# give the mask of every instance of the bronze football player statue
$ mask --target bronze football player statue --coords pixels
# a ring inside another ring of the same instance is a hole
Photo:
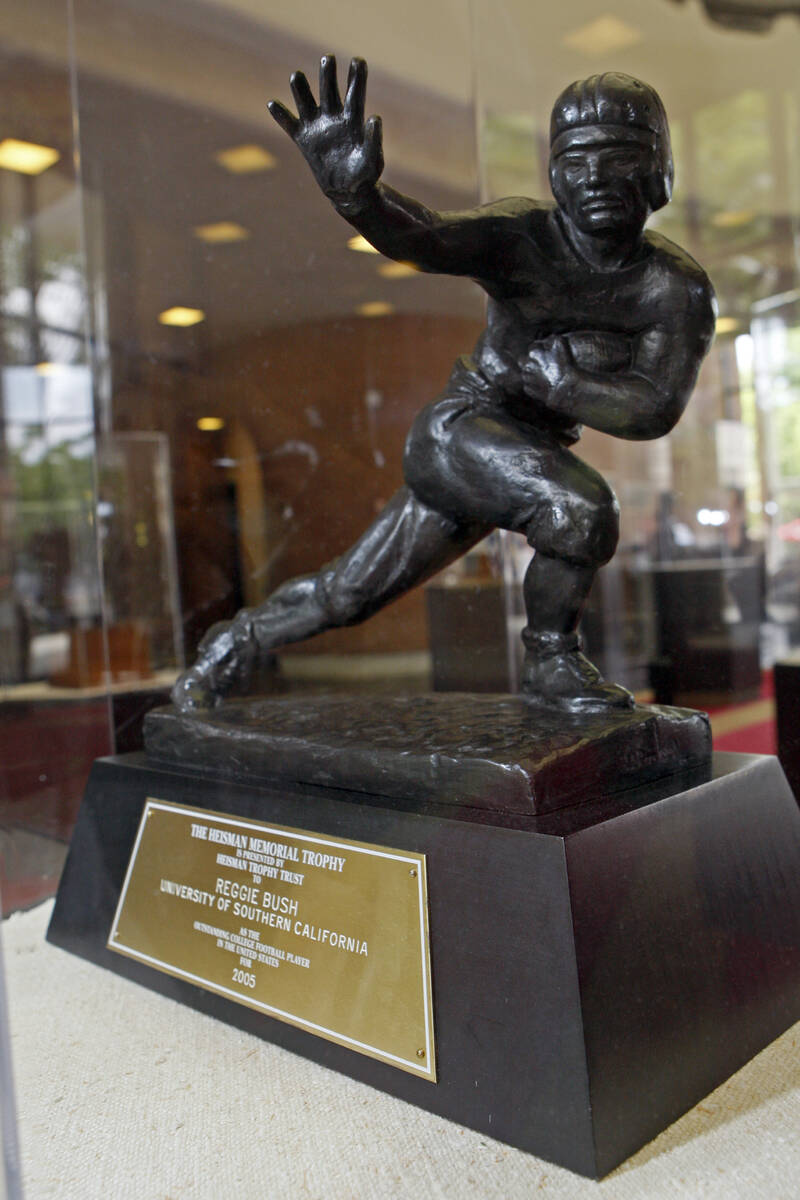
[[[357,623],[443,568],[496,528],[523,532],[535,553],[523,581],[527,619],[522,689],[529,701],[577,712],[632,706],[630,692],[605,680],[582,653],[576,629],[596,571],[613,556],[618,538],[618,505],[602,476],[571,452],[583,425],[624,439],[653,439],[668,433],[683,413],[713,335],[716,303],[707,275],[683,249],[645,228],[647,218],[670,200],[673,172],[668,126],[662,103],[652,88],[624,74],[606,73],[569,85],[555,102],[550,125],[550,182],[556,206],[523,198],[503,199],[466,212],[438,213],[380,183],[383,162],[380,118],[364,119],[367,68],[363,60],[352,60],[344,101],[340,95],[334,58],[324,57],[320,66],[319,104],[302,72],[290,79],[298,116],[273,100],[270,113],[302,152],[321,188],[344,218],[382,254],[428,271],[471,277],[489,294],[487,324],[471,355],[459,359],[441,396],[417,416],[407,440],[403,466],[405,483],[353,547],[316,574],[288,581],[259,606],[206,633],[196,662],[173,687],[173,702],[182,710],[212,707],[235,687],[241,691],[260,656],[331,628]]]

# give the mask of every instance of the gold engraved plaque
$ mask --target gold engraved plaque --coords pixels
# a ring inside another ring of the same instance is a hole
[[[283,1021],[427,1079],[436,1080],[430,966],[425,855],[342,839],[147,799],[109,937],[109,948]]]

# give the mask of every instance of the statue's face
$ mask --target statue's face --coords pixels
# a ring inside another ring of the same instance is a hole
[[[621,140],[603,136],[602,126],[588,131],[576,130],[576,135],[551,161],[551,182],[555,198],[566,217],[582,234],[598,236],[639,235],[651,211],[649,194],[654,165],[654,148],[638,141]]]

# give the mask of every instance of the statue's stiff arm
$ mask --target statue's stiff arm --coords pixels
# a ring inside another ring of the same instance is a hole
[[[378,250],[389,258],[410,263],[424,271],[480,278],[485,277],[509,219],[503,204],[491,204],[462,212],[440,213],[382,183],[364,186],[351,196],[328,195],[338,212]]]

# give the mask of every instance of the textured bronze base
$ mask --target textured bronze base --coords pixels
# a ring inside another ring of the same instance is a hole
[[[711,740],[706,714],[679,708],[644,706],[575,717],[516,696],[443,693],[411,697],[334,695],[299,699],[253,699],[229,701],[217,709],[187,715],[168,707],[147,714],[144,740],[151,760],[248,780],[276,779],[343,788],[395,798],[410,807],[414,801],[435,804],[439,810],[472,808],[490,812],[537,815],[623,793],[668,777],[698,782],[710,770]]]

